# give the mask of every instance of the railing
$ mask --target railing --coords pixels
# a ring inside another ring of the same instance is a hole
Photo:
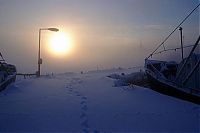
[[[36,76],[36,74],[30,74],[26,73],[28,74],[19,73],[16,75],[21,76],[23,76],[25,80],[26,78],[27,77]]]
[[[199,44],[200,38],[200,36],[199,36],[196,42],[189,55],[186,59],[186,60],[179,70],[176,77],[175,81],[178,79],[181,73],[188,62],[195,50]],[[193,72],[192,71],[192,73],[193,73]],[[188,74],[188,76],[189,76],[189,75]]]

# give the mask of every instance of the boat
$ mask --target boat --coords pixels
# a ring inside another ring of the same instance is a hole
[[[145,72],[151,89],[166,95],[172,96],[177,98],[191,102],[199,105],[200,103],[200,55],[198,50],[197,49],[199,45],[200,39],[200,35],[198,35],[198,37],[194,45],[190,45],[183,47],[182,40],[182,33],[181,36],[181,47],[170,49],[165,49],[165,48],[164,44],[173,33],[179,28],[180,32],[182,29],[181,25],[185,22],[184,21],[200,6],[200,2],[197,7],[176,27],[152,53],[146,58],[145,59]],[[170,61],[166,61],[151,59],[155,54],[160,54],[163,52],[167,52],[171,50],[175,50],[176,51],[177,49],[181,49],[182,53],[182,60],[178,63],[172,60]],[[183,53],[183,49],[188,47],[192,48],[188,56],[184,58]],[[163,46],[163,50],[159,51],[161,46]]]
[[[182,99],[188,101],[198,104],[200,104],[200,81],[199,83],[200,75],[200,68],[195,66],[199,65],[200,55],[194,54],[192,54],[191,58],[186,58],[182,61],[179,64],[173,61],[168,62],[164,61],[152,60],[146,59],[145,62],[145,70],[149,84],[151,89],[167,95]],[[188,61],[185,65],[186,60],[188,60]],[[179,70],[182,68],[182,71]]]
[[[15,65],[10,64],[6,63],[4,59],[3,58],[2,54],[0,54],[0,55],[2,58],[2,60],[0,60],[0,91],[4,90],[4,88],[5,90],[7,86],[12,83],[15,82],[16,78],[17,71]]]

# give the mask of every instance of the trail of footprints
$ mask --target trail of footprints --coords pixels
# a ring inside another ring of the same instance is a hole
[[[80,100],[81,113],[80,114],[80,123],[82,127],[82,131],[85,133],[87,133],[91,132],[92,129],[91,128],[88,123],[89,122],[87,112],[88,108],[87,103],[87,97],[81,94],[74,88],[73,88],[71,84],[65,88],[69,89],[68,90],[68,94],[78,97]],[[93,130],[94,133],[99,133],[99,131],[97,130]]]

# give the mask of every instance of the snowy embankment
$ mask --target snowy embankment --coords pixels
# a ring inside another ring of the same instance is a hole
[[[128,74],[123,73],[119,74],[115,73],[107,76],[110,78],[115,79],[117,80],[115,82],[114,80],[115,87],[125,86],[132,85],[136,85],[141,86],[148,87],[148,80],[146,75],[144,71],[140,70],[140,72],[135,72]]]
[[[147,132],[159,132],[163,131],[168,132],[199,132],[199,112],[200,110],[198,105],[160,94],[149,89],[140,87],[131,87],[127,86],[121,87],[115,87],[114,81],[116,80],[106,77],[114,73],[123,74],[131,73],[132,70],[128,70],[122,69],[123,70],[95,71],[82,74],[70,73],[62,74],[51,77],[46,77],[26,79],[19,79],[15,84],[11,85],[4,91],[0,93],[0,132],[12,131],[17,132],[64,132],[68,132],[72,131],[77,132],[136,132],[140,131]]]

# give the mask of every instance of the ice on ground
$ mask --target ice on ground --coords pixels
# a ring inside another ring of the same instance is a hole
[[[148,82],[147,77],[144,71],[140,70],[140,72],[133,72],[129,74],[122,73],[120,74],[115,73],[107,76],[110,78],[117,79],[114,82],[115,85],[113,86],[118,87],[123,86],[134,85],[143,86],[147,87],[148,86]]]
[[[108,75],[124,73],[126,75],[133,70],[120,69],[118,70],[99,71],[95,71],[82,74],[68,73],[45,77],[38,78],[18,79],[16,83],[11,85],[4,91],[0,92],[0,132],[140,132],[200,132],[200,120],[199,122],[200,109],[199,105],[184,101],[175,98],[160,94],[149,89],[140,87],[114,87],[114,79],[107,77]]]

